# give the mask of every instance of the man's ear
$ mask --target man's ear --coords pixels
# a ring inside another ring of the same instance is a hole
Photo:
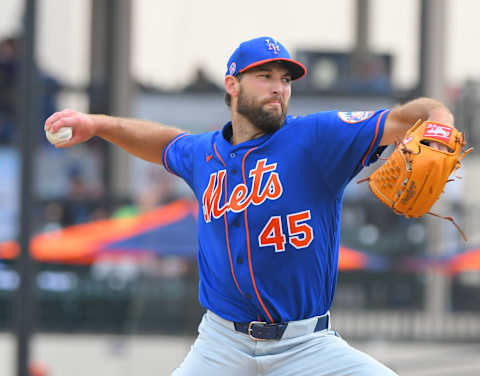
[[[226,76],[224,81],[225,85],[225,89],[228,94],[232,97],[237,97],[240,86],[239,85],[239,80],[235,77],[231,75],[227,75],[229,76]]]

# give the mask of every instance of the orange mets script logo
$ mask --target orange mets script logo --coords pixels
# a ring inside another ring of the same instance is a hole
[[[267,164],[267,158],[256,161],[256,167],[249,172],[249,177],[253,178],[250,189],[243,183],[236,185],[228,199],[222,204],[220,201],[226,182],[226,170],[221,170],[210,175],[208,185],[203,194],[202,202],[204,219],[207,223],[211,221],[211,218],[219,218],[228,211],[237,212],[241,212],[251,204],[256,205],[260,205],[268,199],[273,200],[277,199],[283,194],[283,188],[278,173],[275,171],[278,163]],[[263,176],[268,173],[270,173],[263,189],[261,189]]]

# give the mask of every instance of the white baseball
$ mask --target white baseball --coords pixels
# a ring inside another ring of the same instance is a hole
[[[56,133],[52,133],[48,131],[46,131],[46,136],[49,142],[54,145],[60,143],[65,142],[71,139],[72,137],[72,127],[61,127]]]

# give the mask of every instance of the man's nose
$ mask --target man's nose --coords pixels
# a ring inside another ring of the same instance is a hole
[[[277,80],[272,80],[272,93],[278,95],[282,95],[283,93],[283,87],[281,79]]]

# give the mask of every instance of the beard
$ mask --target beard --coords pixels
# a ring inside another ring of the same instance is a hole
[[[246,118],[256,127],[263,132],[268,133],[272,133],[278,130],[284,123],[288,109],[288,105],[286,104],[280,99],[281,111],[268,111],[263,109],[264,105],[274,98],[270,98],[261,102],[260,102],[244,94],[241,88],[240,88],[237,105],[237,112]]]

